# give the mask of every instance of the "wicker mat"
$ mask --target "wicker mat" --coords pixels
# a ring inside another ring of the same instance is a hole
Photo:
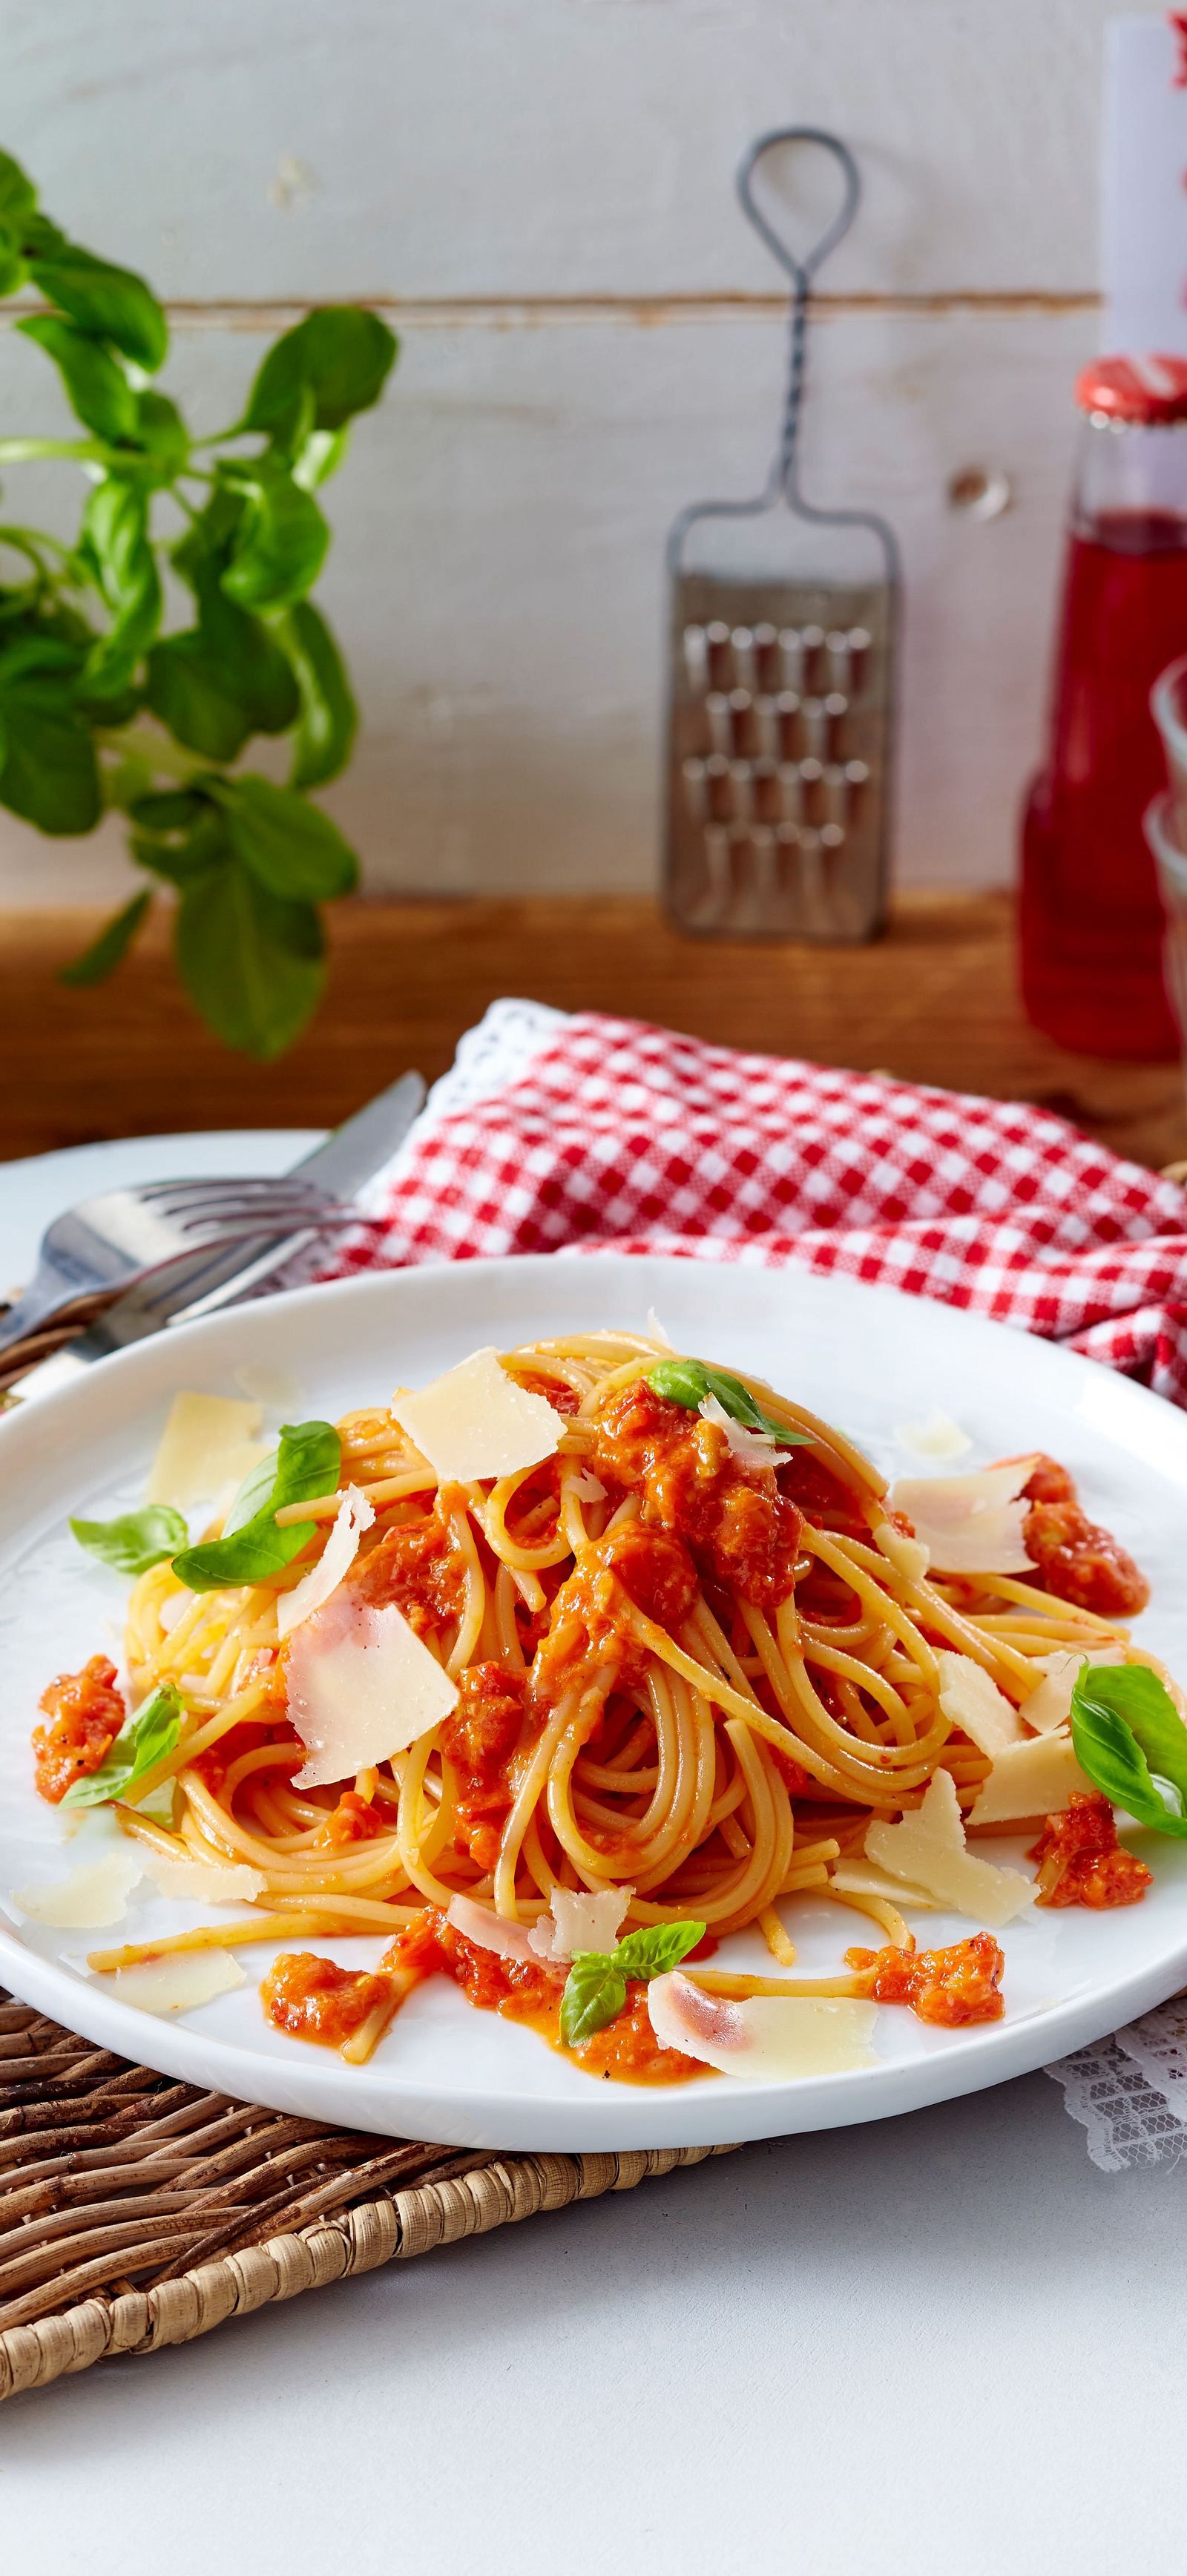
[[[497,2154],[364,2136],[273,2112],[169,2079],[96,2047],[0,1991],[0,2399],[39,2386],[113,2354],[152,2353],[281,2299],[534,2215],[634,2185],[729,2149],[673,2149],[621,2154]]]

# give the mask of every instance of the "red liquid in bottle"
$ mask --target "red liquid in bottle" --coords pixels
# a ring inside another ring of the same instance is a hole
[[[1161,961],[1163,922],[1153,862],[1141,827],[1144,809],[1166,780],[1161,745],[1149,708],[1150,688],[1163,669],[1187,648],[1187,519],[1168,509],[1113,509],[1099,514],[1069,544],[1049,765],[1032,787],[1024,822],[1020,923],[1023,998],[1032,1021],[1070,1049],[1110,1056],[1158,1060],[1176,1057],[1181,1043],[1163,989]]]

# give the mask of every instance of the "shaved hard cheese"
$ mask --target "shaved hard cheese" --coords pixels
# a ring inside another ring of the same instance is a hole
[[[711,1394],[702,1399],[698,1409],[701,1418],[713,1424],[723,1432],[733,1458],[741,1465],[772,1470],[787,1455],[770,1434],[757,1433],[734,1420],[727,1412],[715,1395]]]
[[[889,1507],[910,1519],[917,1538],[928,1547],[932,1566],[943,1573],[1023,1573],[1035,1571],[1024,1541],[1024,1528],[1029,1506],[1021,1497],[1038,1461],[1034,1456],[960,1476],[899,1480],[888,1496]]]
[[[1128,1659],[1123,1645],[1109,1645],[1098,1649],[1058,1651],[1040,1659],[1046,1675],[1035,1692],[1023,1703],[1022,1714],[1027,1725],[1040,1734],[1047,1734],[1069,1721],[1074,1684],[1085,1660],[1092,1666],[1122,1665]]]
[[[952,1725],[959,1726],[978,1748],[992,1760],[1004,1746],[1023,1740],[1024,1731],[1018,1710],[1003,1695],[984,1668],[969,1657],[951,1650],[941,1650],[936,1658],[940,1676],[939,1706]]]
[[[609,1952],[615,1948],[634,1891],[630,1889],[570,1890],[556,1885],[550,1895],[550,1914],[540,1918],[529,1936],[532,1950],[542,1960],[559,1962],[570,1960],[580,1952]]]
[[[878,1819],[866,1830],[866,1855],[900,1881],[923,1889],[940,1903],[991,1929],[1000,1928],[1033,1903],[1033,1884],[1016,1871],[1002,1871],[968,1853],[959,1804],[952,1776],[942,1768],[933,1777],[920,1808],[905,1815],[896,1825]]]
[[[969,1828],[1044,1815],[1067,1807],[1073,1794],[1091,1792],[1093,1786],[1078,1763],[1069,1734],[1041,1734],[1004,1748],[995,1758],[990,1772],[980,1789],[968,1820]]]
[[[341,1593],[294,1630],[286,1658],[289,1715],[310,1757],[293,1782],[298,1789],[339,1782],[407,1747],[450,1713],[457,1703],[457,1689],[396,1605],[363,1606]]]
[[[539,1957],[527,1926],[502,1918],[489,1907],[460,1894],[453,1894],[447,1909],[446,1920],[455,1931],[474,1944],[508,1960],[530,1962]]]
[[[572,1479],[569,1489],[575,1498],[582,1502],[592,1503],[606,1499],[607,1490],[598,1477],[589,1468],[584,1468]]]
[[[761,1996],[736,2001],[707,1993],[678,1969],[653,1979],[646,1988],[648,2014],[659,2044],[742,2080],[787,2081],[869,2067],[877,2062],[868,2045],[876,2020],[877,2006],[859,1999]]]
[[[860,1856],[838,1862],[831,1873],[830,1885],[837,1893],[875,1896],[900,1907],[912,1907],[938,1911],[938,1900],[922,1889],[900,1882],[868,1859]]]
[[[237,1486],[258,1462],[261,1454],[258,1438],[262,1420],[261,1404],[184,1391],[174,1397],[148,1480],[146,1502],[179,1506],[218,1496],[228,1484]]]
[[[415,1393],[399,1390],[390,1407],[395,1418],[441,1478],[461,1482],[502,1478],[529,1468],[555,1453],[566,1428],[564,1418],[543,1398],[520,1387],[501,1366],[493,1346],[479,1350],[453,1370]]]
[[[13,1901],[29,1918],[56,1928],[97,1928],[113,1924],[123,1919],[131,1892],[143,1873],[143,1855],[125,1847],[104,1853],[100,1858],[78,1865],[64,1881],[13,1890]]]
[[[191,2010],[246,1982],[244,1969],[224,1948],[168,1953],[103,1976],[104,1990],[141,2010],[160,2015]]]
[[[188,1859],[172,1859],[153,1850],[147,1850],[143,1862],[145,1872],[161,1894],[172,1899],[197,1902],[201,1905],[252,1901],[264,1891],[267,1881],[264,1873],[245,1865],[233,1864],[221,1865]]]
[[[939,1460],[953,1459],[966,1455],[973,1444],[969,1435],[948,1415],[936,1408],[922,1423],[908,1423],[896,1426],[894,1436],[899,1445],[912,1455]]]
[[[373,1525],[376,1513],[367,1498],[354,1485],[345,1488],[321,1558],[291,1591],[277,1596],[276,1616],[278,1633],[282,1638],[319,1609],[339,1586],[356,1557],[362,1533]]]

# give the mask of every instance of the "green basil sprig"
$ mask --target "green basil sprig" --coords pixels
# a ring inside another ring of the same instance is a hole
[[[1071,1727],[1073,1746],[1082,1770],[1105,1795],[1143,1825],[1170,1836],[1187,1837],[1187,1730],[1163,1681],[1146,1666],[1094,1667],[1084,1661],[1071,1696]]]
[[[212,436],[195,436],[175,402],[151,381],[168,353],[167,316],[146,281],[72,243],[39,208],[37,188],[11,156],[0,151],[0,298],[31,288],[49,309],[22,317],[14,326],[56,368],[76,434],[0,437],[0,469],[44,459],[86,474],[88,494],[75,543],[9,522],[0,527],[0,803],[49,834],[87,834],[111,807],[128,817],[132,859],[179,892],[170,914],[178,977],[198,1012],[226,1043],[267,1059],[290,1045],[316,1005],[326,980],[320,905],[352,890],[358,863],[339,830],[308,796],[342,771],[351,754],[358,714],[336,640],[311,598],[331,537],[317,494],[344,460],[353,421],[380,401],[398,342],[377,314],[348,305],[316,309],[272,345],[235,420]],[[150,894],[126,902],[62,979],[76,987],[96,984],[121,965],[150,913]],[[249,768],[227,773],[252,736],[288,736],[290,765],[283,785]]]
[[[793,1430],[762,1409],[739,1380],[730,1373],[709,1366],[697,1360],[680,1358],[661,1362],[647,1374],[645,1382],[654,1392],[683,1407],[696,1412],[707,1397],[714,1396],[728,1415],[746,1429],[772,1435],[782,1446],[802,1445],[808,1436]]]
[[[100,1768],[74,1782],[65,1794],[61,1805],[75,1808],[102,1804],[117,1798],[127,1798],[141,1779],[176,1747],[185,1707],[174,1684],[163,1683],[134,1720],[128,1722],[113,1742]]]
[[[705,1937],[706,1926],[703,1922],[684,1921],[645,1927],[624,1937],[611,1953],[581,1952],[574,1957],[561,1999],[560,2024],[562,2040],[570,2046],[584,2040],[617,2018],[625,2005],[628,1980],[648,1980],[672,1969]]]
[[[274,1515],[282,1507],[332,1494],[337,1487],[341,1456],[340,1436],[333,1425],[317,1420],[282,1428],[279,1447],[250,1472],[232,1503],[221,1538],[188,1549],[174,1559],[174,1574],[189,1588],[197,1592],[260,1582],[287,1566],[309,1540],[312,1525],[305,1521],[278,1527]]]
[[[164,1505],[149,1505],[103,1523],[71,1518],[70,1529],[80,1545],[119,1571],[136,1577],[186,1547],[188,1536],[186,1521],[175,1508]]]

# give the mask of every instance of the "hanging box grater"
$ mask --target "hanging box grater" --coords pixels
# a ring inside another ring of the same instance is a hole
[[[668,910],[679,929],[693,934],[856,942],[875,936],[885,913],[899,564],[894,534],[880,517],[864,510],[818,510],[798,489],[797,446],[804,385],[808,301],[813,276],[852,223],[860,193],[859,171],[846,145],[828,133],[804,127],[766,133],[747,153],[736,180],[742,209],[792,280],[789,377],[779,446],[764,493],[752,500],[696,503],[680,513],[669,536],[670,650],[665,887]],[[793,258],[756,202],[752,186],[758,160],[773,148],[794,144],[820,146],[840,165],[846,193],[839,213],[802,262]]]

